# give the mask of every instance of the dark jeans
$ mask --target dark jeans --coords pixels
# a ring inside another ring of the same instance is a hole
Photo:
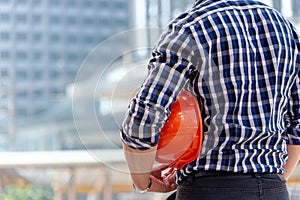
[[[273,174],[239,174],[219,172],[201,172],[194,175],[191,175],[179,185],[177,189],[176,200],[289,200],[289,194],[287,189],[286,182],[281,175]]]

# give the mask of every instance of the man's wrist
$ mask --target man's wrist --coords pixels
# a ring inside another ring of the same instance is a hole
[[[148,185],[146,189],[141,189],[134,185],[136,184],[132,183],[132,187],[133,187],[135,191],[141,194],[148,192],[148,191],[151,187],[152,186],[152,182],[151,177],[148,184]]]

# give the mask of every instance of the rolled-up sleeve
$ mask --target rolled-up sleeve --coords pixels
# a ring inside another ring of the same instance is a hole
[[[169,109],[171,105],[175,100],[180,90],[183,88],[189,77],[195,68],[193,64],[194,60],[194,53],[193,49],[195,44],[188,30],[174,24],[170,24],[160,38],[152,53],[152,57],[148,64],[149,73],[136,96],[131,101],[123,122],[121,128],[121,139],[123,143],[135,149],[148,149],[156,145],[157,145],[160,131],[164,125],[170,113]]]

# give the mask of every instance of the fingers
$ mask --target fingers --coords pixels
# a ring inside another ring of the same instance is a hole
[[[175,184],[176,187],[175,181],[175,177],[176,171],[173,170],[173,171],[166,174],[164,174],[163,179],[165,184],[172,188],[173,188]]]
[[[176,170],[172,168],[169,168],[167,172],[166,170],[163,175],[165,177],[172,175],[174,173],[176,173]]]
[[[164,193],[172,191],[176,189],[177,187],[177,185],[175,183],[175,178],[176,170],[172,169],[174,168],[169,168],[168,165],[158,165],[160,166],[155,166],[152,171],[151,174],[152,185],[149,191],[154,192],[162,192]]]
[[[164,178],[159,178],[152,176],[151,175],[152,185],[149,191],[156,192],[160,192],[164,193],[172,191],[176,189],[177,187],[176,183],[175,185],[174,177],[169,176]]]
[[[167,166],[169,165],[161,165],[153,167],[151,174],[152,175],[156,177],[157,178],[162,177],[162,172],[170,167]]]

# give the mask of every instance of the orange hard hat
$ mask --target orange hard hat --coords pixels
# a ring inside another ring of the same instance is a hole
[[[179,94],[176,100],[172,105],[170,109],[170,115],[168,120],[165,124],[160,133],[156,157],[156,161],[162,164],[165,164],[172,168],[180,169],[187,164],[197,159],[200,153],[201,148],[202,144],[202,120],[199,105],[196,97],[189,92],[184,90],[182,90]]]

